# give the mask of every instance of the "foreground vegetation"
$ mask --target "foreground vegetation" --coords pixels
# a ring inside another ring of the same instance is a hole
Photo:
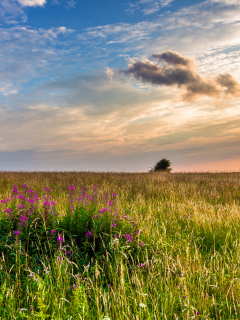
[[[140,173],[130,174],[124,173],[28,172],[0,172],[0,313],[0,319],[118,319],[158,319],[240,319],[240,241],[240,173]]]

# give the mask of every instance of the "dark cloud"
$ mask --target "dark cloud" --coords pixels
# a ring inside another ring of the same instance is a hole
[[[188,57],[185,57],[181,55],[176,52],[170,51],[166,51],[162,53],[153,54],[152,57],[160,61],[164,60],[166,62],[173,65],[177,65],[190,66],[194,64],[194,60]]]
[[[240,96],[240,86],[236,79],[229,74],[221,74],[216,78],[205,78],[196,73],[195,61],[188,57],[183,56],[176,52],[170,51],[165,51],[165,52],[153,54],[152,57],[158,60],[163,65],[156,64],[148,60],[140,61],[136,61],[129,65],[129,68],[125,70],[119,70],[127,75],[132,74],[138,80],[156,85],[164,85],[171,86],[176,85],[179,87],[184,87],[187,91],[183,96],[185,100],[192,100],[196,98],[200,95],[204,95],[217,98],[224,96]]]
[[[239,84],[234,77],[229,74],[220,74],[217,78],[217,82],[222,86],[227,88],[225,91],[226,94],[237,95],[239,95],[240,91],[240,86]]]

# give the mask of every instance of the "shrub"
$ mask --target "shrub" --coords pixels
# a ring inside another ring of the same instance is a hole
[[[162,159],[158,162],[156,164],[150,171],[151,172],[161,171],[166,172],[170,172],[172,171],[171,164],[170,160],[164,158]]]

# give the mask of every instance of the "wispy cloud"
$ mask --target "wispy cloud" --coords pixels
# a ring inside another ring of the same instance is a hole
[[[134,12],[139,10],[143,12],[143,14],[148,15],[156,12],[161,10],[162,8],[167,6],[172,2],[175,0],[138,0],[140,1],[132,2],[128,3],[128,7],[126,10],[126,12],[133,14]]]
[[[62,5],[69,9],[75,8],[77,4],[77,1],[75,0],[52,0],[51,3],[57,5]]]
[[[50,70],[50,62],[53,69],[55,64],[60,62],[67,52],[64,43],[67,34],[68,35],[67,42],[69,39],[69,34],[73,33],[74,31],[63,26],[49,29],[33,29],[29,27],[22,27],[5,28],[0,28],[0,37],[1,41],[0,52],[0,94],[5,95],[14,94],[20,90],[23,84],[26,84],[30,79],[42,77]],[[54,48],[57,43],[58,45],[58,49]],[[59,38],[64,38],[61,42]],[[61,47],[65,48],[62,52]]]

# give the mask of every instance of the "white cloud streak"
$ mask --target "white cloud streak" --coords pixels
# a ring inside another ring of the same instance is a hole
[[[45,0],[16,0],[18,1],[20,5],[25,6],[32,6],[30,7],[39,6],[43,6],[48,2]]]
[[[162,8],[167,6],[175,0],[138,0],[140,1],[132,2],[128,3],[129,8],[125,11],[131,14],[132,14],[136,11],[142,11],[144,15],[149,15],[161,10]]]

